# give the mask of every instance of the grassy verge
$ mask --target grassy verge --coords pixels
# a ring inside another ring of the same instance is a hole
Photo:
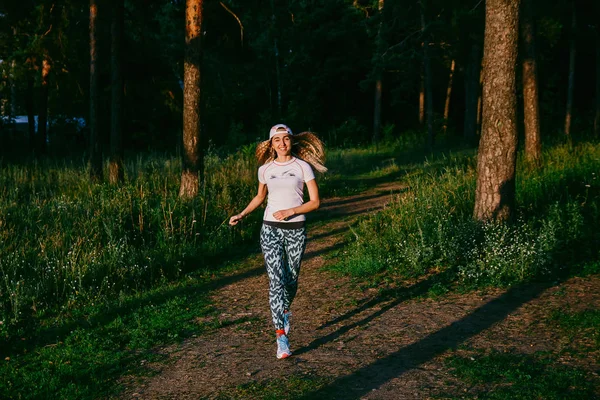
[[[199,335],[222,326],[209,300],[210,291],[221,284],[226,284],[225,274],[244,273],[239,265],[233,265],[216,272],[212,271],[190,274],[184,278],[141,293],[75,309],[68,315],[52,318],[45,318],[34,328],[24,332],[22,337],[14,336],[2,342],[3,353],[0,368],[0,389],[3,398],[19,398],[44,399],[48,398],[75,399],[105,398],[118,394],[122,389],[117,383],[121,376],[153,373],[145,366],[165,356],[156,351],[156,347],[177,343],[192,336]]]
[[[470,386],[468,392],[463,395],[449,397],[459,399],[543,399],[547,400],[558,399],[588,399],[595,398],[595,386],[585,371],[572,367],[561,365],[553,356],[540,353],[529,355],[508,353],[492,352],[488,354],[481,354],[468,357],[451,356],[446,361],[446,365],[452,373]]]
[[[598,389],[600,381],[595,371],[594,365],[586,361],[578,363],[579,367],[573,366],[573,359],[597,360],[597,352],[600,348],[600,312],[592,307],[575,312],[568,307],[550,311],[547,320],[548,326],[559,340],[560,344],[550,352],[538,352],[531,354],[522,354],[512,351],[503,353],[498,351],[465,351],[472,355],[452,355],[445,360],[446,368],[468,388],[461,395],[451,394],[442,398],[513,399],[588,399],[597,398],[600,394]]]
[[[207,179],[198,198],[188,203],[178,198],[178,164],[172,159],[153,156],[129,163],[127,168],[128,182],[118,187],[105,184],[93,185],[89,183],[86,169],[73,164],[62,165],[51,162],[24,166],[7,164],[0,171],[0,290],[0,336],[11,336],[23,326],[44,318],[46,314],[68,313],[80,307],[110,301],[116,297],[131,295],[184,276],[188,272],[206,268],[238,245],[249,242],[254,237],[259,218],[255,215],[239,229],[231,230],[224,222],[238,205],[251,198],[255,189],[249,158],[207,158]]]
[[[328,379],[320,377],[293,374],[280,379],[260,382],[254,382],[238,386],[234,389],[219,393],[216,398],[220,400],[235,400],[250,399],[263,400],[296,399],[313,392],[328,384]]]
[[[345,258],[338,265],[336,269],[364,280],[374,279],[382,274],[410,278],[441,271],[446,271],[446,289],[450,287],[466,289],[489,286],[504,286],[539,279],[555,279],[570,273],[598,272],[600,232],[596,228],[600,223],[600,183],[597,175],[600,171],[600,144],[582,144],[574,148],[559,146],[545,151],[542,167],[535,169],[520,160],[517,175],[517,219],[509,224],[481,224],[472,220],[476,177],[476,157],[471,153],[457,153],[448,157],[439,157],[418,167],[406,166],[405,180],[409,187],[407,194],[400,196],[395,204],[380,213],[363,219],[353,230],[352,243]]]
[[[562,333],[570,343],[576,343],[580,346],[584,346],[590,351],[600,351],[600,310],[592,308],[588,308],[581,311],[573,311],[569,309],[565,309],[555,310],[551,315],[550,320],[555,323]]]

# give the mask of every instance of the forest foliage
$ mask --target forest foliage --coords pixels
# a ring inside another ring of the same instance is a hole
[[[206,2],[204,11],[202,80],[204,149],[209,145],[234,149],[262,138],[267,128],[280,120],[297,129],[317,131],[329,145],[365,144],[372,139],[374,82],[381,71],[383,85],[382,112],[383,138],[399,137],[406,129],[419,129],[419,95],[422,78],[423,37],[420,15],[422,4],[426,15],[432,76],[432,100],[436,132],[441,131],[451,63],[456,62],[449,112],[449,137],[462,138],[468,71],[482,56],[485,2],[387,0],[381,13],[376,1],[359,0],[272,0],[268,2],[231,0],[223,2]],[[41,89],[41,66],[44,59],[51,61],[48,109],[51,125],[49,135],[50,149],[56,153],[74,155],[86,150],[86,132],[80,133],[67,123],[70,117],[87,118],[89,93],[89,4],[72,0],[6,1],[0,5],[0,96],[3,116],[26,114],[29,101],[36,116],[43,104]],[[182,89],[184,49],[184,0],[149,0],[142,3],[126,0],[125,4],[124,71],[124,146],[127,151],[154,149],[173,151],[180,145],[182,125]],[[571,30],[572,1],[545,2],[532,0],[535,17],[542,128],[545,136],[559,135],[564,120],[568,81],[570,42],[574,39],[577,51],[573,132],[593,131],[598,20],[595,2],[576,2],[577,30]],[[109,136],[110,70],[110,23],[113,11],[112,2],[101,2],[98,9],[99,107],[100,138],[107,153]],[[4,158],[28,147],[26,140],[11,140],[6,126],[2,132]],[[473,62],[472,51],[481,53]]]

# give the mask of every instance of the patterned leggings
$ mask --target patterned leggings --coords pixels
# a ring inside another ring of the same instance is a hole
[[[273,323],[276,329],[283,329],[283,319],[284,311],[289,309],[297,291],[301,259],[306,247],[306,229],[283,229],[263,224],[261,230],[260,241],[265,260],[266,268],[269,279],[269,300]]]

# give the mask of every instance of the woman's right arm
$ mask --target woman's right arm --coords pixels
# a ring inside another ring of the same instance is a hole
[[[267,185],[259,182],[257,195],[254,197],[243,211],[231,217],[229,221],[229,225],[236,225],[238,222],[257,208],[263,203],[267,195]]]

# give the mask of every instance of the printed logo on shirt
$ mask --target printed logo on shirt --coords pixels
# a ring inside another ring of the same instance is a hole
[[[287,171],[283,171],[279,176],[275,175],[271,175],[270,178],[271,179],[283,178],[290,177],[295,177],[296,175],[293,170],[285,170]]]

